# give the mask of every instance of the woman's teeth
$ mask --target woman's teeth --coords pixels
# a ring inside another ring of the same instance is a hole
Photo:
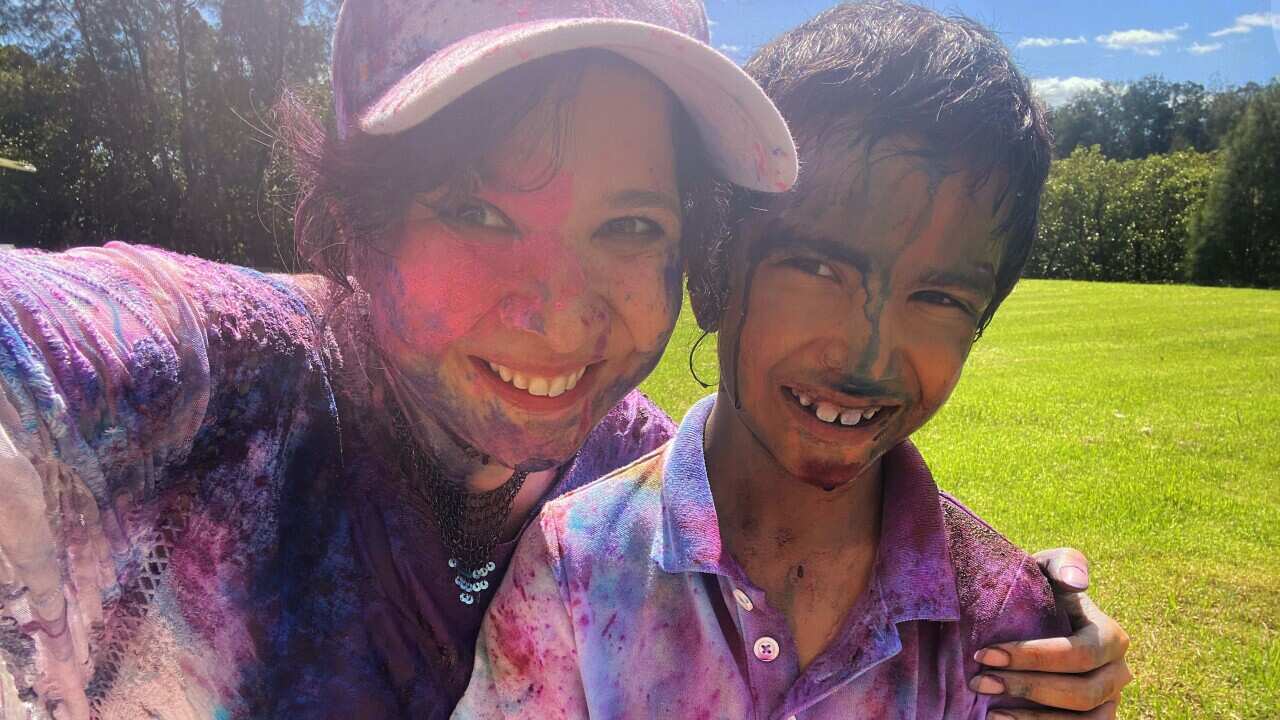
[[[837,422],[845,426],[853,426],[865,421],[871,420],[881,408],[873,407],[858,409],[846,408],[821,400],[816,401],[812,396],[794,389],[790,389],[793,395],[802,406],[807,408],[812,407],[814,414],[822,421],[833,424]]]
[[[557,397],[567,391],[574,389],[586,371],[586,366],[567,374],[551,377],[536,376],[513,370],[505,366],[492,362],[488,362],[489,368],[504,381],[534,396],[545,397]]]

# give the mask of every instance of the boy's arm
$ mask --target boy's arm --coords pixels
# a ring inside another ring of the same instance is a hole
[[[545,512],[537,524],[525,533],[513,557],[512,564],[487,613],[477,641],[474,669],[467,691],[452,715],[453,720],[491,719],[568,720],[589,717],[571,616],[568,609],[556,530]]]

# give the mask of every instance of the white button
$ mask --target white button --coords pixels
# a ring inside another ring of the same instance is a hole
[[[753,649],[755,657],[759,660],[766,663],[774,661],[778,657],[780,648],[776,640],[768,636],[763,636],[756,641]]]
[[[743,591],[735,587],[732,592],[734,599],[741,608],[746,611],[752,611],[754,606],[749,596]]]

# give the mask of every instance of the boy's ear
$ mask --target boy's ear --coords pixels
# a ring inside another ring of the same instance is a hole
[[[738,241],[738,233],[736,228],[729,227],[724,229],[721,235],[713,241],[689,254],[687,264],[688,291],[691,305],[699,328],[708,333],[713,333],[719,330],[723,313],[727,306],[728,294],[729,256],[732,245]]]
[[[709,333],[716,333],[719,329],[719,323],[722,312],[719,303],[709,302],[706,297],[691,292],[690,299],[695,318],[700,329]]]
[[[701,258],[696,267],[691,263],[688,276],[688,288],[690,303],[699,328],[708,333],[717,332],[727,299],[727,274],[728,270],[718,252],[712,252]]]

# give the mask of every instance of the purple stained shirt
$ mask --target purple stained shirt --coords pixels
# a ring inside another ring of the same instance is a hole
[[[967,689],[967,681],[977,670],[972,653],[991,642],[1065,635],[1070,629],[1036,563],[936,486],[917,449],[905,442],[886,455],[880,544],[872,579],[823,652],[801,671],[788,623],[723,548],[703,457],[703,428],[715,396],[692,407],[670,444],[612,475],[545,505],[537,528],[525,534],[481,629],[471,683],[452,717],[458,720],[497,718],[683,718],[739,720],[843,720],[847,718],[982,718],[996,703]]]
[[[68,682],[80,685],[100,718],[446,718],[468,681],[474,639],[489,595],[470,607],[459,604],[441,541],[390,468],[381,414],[371,409],[359,303],[351,301],[325,325],[327,287],[316,277],[270,275],[152,249],[116,243],[59,254],[0,250],[0,424],[36,470],[44,487],[14,487],[15,477],[0,473],[0,500],[50,498],[47,511],[22,517],[23,527],[0,527],[0,535],[20,544],[40,530],[51,532],[67,601],[66,620],[34,617],[11,558],[0,552],[0,718],[46,718]],[[634,391],[595,427],[575,460],[562,469],[548,498],[585,484],[663,444],[675,429],[663,413]],[[75,640],[72,656],[53,651],[68,632]],[[501,547],[495,561],[505,567],[514,543]]]

